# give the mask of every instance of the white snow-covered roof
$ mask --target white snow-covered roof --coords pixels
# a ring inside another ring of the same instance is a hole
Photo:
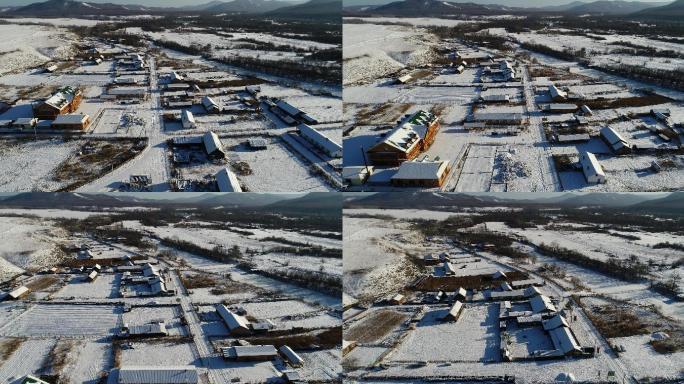
[[[558,89],[555,85],[551,84],[548,88],[550,94],[552,98],[565,98],[567,97],[567,93]]]
[[[198,374],[195,366],[128,366],[119,369],[118,380],[118,384],[194,384],[198,382]]]
[[[449,310],[448,315],[454,318],[458,317],[460,313],[463,309],[463,303],[457,300],[456,300]]]
[[[543,328],[545,330],[549,330],[564,326],[569,328],[569,326],[566,320],[562,315],[558,314],[556,314],[556,315],[549,319],[542,322]]]
[[[243,317],[236,314],[229,310],[226,306],[222,305],[217,305],[217,311],[228,327],[231,331],[238,328],[243,329],[249,329],[249,321]]]
[[[272,345],[251,345],[247,346],[237,346],[225,347],[221,349],[225,358],[239,358],[262,357],[271,357],[275,358],[277,356],[277,352],[276,348]]]
[[[158,322],[154,323],[138,325],[128,326],[128,334],[131,335],[159,334],[167,334],[167,331],[165,322]]]
[[[225,153],[223,145],[220,140],[216,134],[210,131],[211,132],[206,132],[203,136],[203,141],[207,154],[211,154],[217,151],[222,152],[220,153]]]
[[[145,95],[147,91],[145,88],[137,87],[121,87],[117,88],[113,88],[108,91],[109,95],[127,96],[131,95],[136,96],[140,96]]]
[[[627,141],[616,131],[610,127],[606,126],[600,130],[600,134],[603,136],[606,141],[612,145],[613,145],[620,142],[627,143]]]
[[[208,96],[204,96],[202,100],[202,102],[203,106],[207,109],[216,109],[216,108],[220,109],[219,105],[210,97]]]
[[[503,112],[499,113],[493,112],[475,112],[472,116],[472,121],[506,121],[515,122],[523,120],[523,113],[507,113]]]
[[[275,105],[286,113],[291,116],[296,116],[302,112],[301,110],[282,100],[279,100]]]
[[[392,180],[439,180],[446,171],[448,165],[448,161],[408,161],[401,164],[398,170],[394,176],[392,176]]]
[[[290,348],[289,346],[284,345],[279,348],[280,353],[284,355],[289,362],[293,365],[303,365],[304,363],[304,359]]]
[[[406,120],[407,121],[399,125],[389,132],[386,135],[376,146],[383,143],[404,152],[409,152],[426,136],[430,126],[437,120],[436,116],[429,112],[421,110],[417,112]]]
[[[298,127],[300,134],[307,139],[312,142],[317,146],[321,148],[332,156],[341,156],[342,152],[342,146],[329,138],[324,134],[306,124],[300,124]]]
[[[25,286],[21,286],[9,292],[9,296],[14,299],[16,299],[27,293],[29,290],[30,289]]]
[[[600,178],[605,179],[605,174],[602,167],[594,154],[589,152],[584,152],[580,157],[580,164],[581,162],[583,172],[588,181],[589,180],[596,177]]]
[[[57,109],[62,109],[72,101],[77,93],[77,89],[70,87],[64,87],[49,98],[44,103],[48,105],[53,107]]]
[[[555,348],[561,351],[566,354],[573,351],[580,351],[581,349],[574,337],[571,333],[568,327],[563,326],[553,329],[549,331],[549,335],[550,335]]]
[[[53,125],[66,125],[83,124],[89,116],[84,114],[66,114],[57,116],[53,122]]]
[[[544,295],[538,295],[530,298],[530,303],[532,310],[536,313],[547,311],[555,312],[556,308],[548,297]]]
[[[242,189],[236,175],[231,171],[226,168],[222,168],[215,176],[218,188],[220,192],[242,192]]]
[[[181,114],[182,118],[182,121],[194,124],[195,122],[195,120],[193,114],[188,110],[183,110]]]

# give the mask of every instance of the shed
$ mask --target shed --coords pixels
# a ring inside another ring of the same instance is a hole
[[[15,300],[20,298],[26,294],[30,291],[28,287],[24,286],[22,286],[13,290],[8,294],[11,299],[15,299]]]
[[[202,104],[208,113],[219,113],[221,110],[220,106],[210,97],[208,96],[204,96],[202,100]]]
[[[302,367],[304,364],[304,359],[291,349],[289,346],[284,345],[279,348],[280,352],[285,358],[289,363],[292,367]]]
[[[446,321],[457,321],[463,309],[463,302],[456,300],[449,310],[441,319],[441,320]]]
[[[94,270],[93,271],[92,270],[88,276],[88,280],[92,282],[93,281],[95,281],[98,275],[98,272]]]

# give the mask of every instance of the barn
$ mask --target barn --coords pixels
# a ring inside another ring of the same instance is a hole
[[[342,158],[342,146],[329,138],[324,134],[306,124],[300,124],[298,127],[299,132],[302,137],[314,146],[329,156],[335,158]]]
[[[607,126],[600,130],[600,137],[614,152],[618,154],[623,154],[631,152],[631,144],[625,139],[616,131],[612,128]]]

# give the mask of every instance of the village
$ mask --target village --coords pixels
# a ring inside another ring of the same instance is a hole
[[[525,22],[523,17],[503,15],[500,19],[467,18],[462,19],[368,17],[345,18],[344,73],[345,112],[343,177],[349,191],[403,191],[410,190],[467,192],[588,191],[660,191],[681,189],[684,93],[660,85],[628,79],[598,66],[605,64],[611,50],[621,50],[620,60],[630,55],[629,36],[552,29],[513,34],[495,24],[512,25]],[[684,46],[635,36],[636,48],[648,45],[655,53],[666,50],[675,57],[662,64],[666,69],[681,62]],[[581,55],[584,59],[578,61],[551,56]],[[636,50],[630,62],[646,59]],[[589,57],[600,54],[603,61],[590,61]],[[655,71],[658,59],[648,66]]]
[[[657,218],[669,223],[661,228],[633,217],[629,236],[611,223],[612,219],[588,219],[588,214],[539,202],[538,208],[505,200],[505,196],[491,194],[490,203],[469,204],[467,199],[445,195],[441,198],[422,197],[426,202],[413,209],[391,208],[375,196],[345,202],[344,219],[345,268],[343,365],[350,382],[556,383],[561,382],[603,383],[677,382],[683,379],[684,350],[662,346],[680,344],[683,336],[684,295],[681,289],[665,290],[681,273],[682,248],[663,246],[670,241],[678,242],[683,233],[670,225],[681,219],[666,215]],[[517,219],[516,215],[524,206],[527,214]],[[588,230],[599,225],[605,232]],[[602,244],[595,248],[586,244]],[[660,209],[667,210],[665,201]]]
[[[196,54],[173,42],[177,39],[195,44],[204,37],[216,51],[241,42],[219,38],[224,31],[214,31],[215,34],[178,32],[171,26],[163,36],[149,35],[140,28],[127,27],[124,19],[120,30],[96,36],[84,36],[77,29],[83,24],[94,30],[102,26],[90,20],[73,19],[54,26],[38,25],[18,19],[10,19],[0,28],[11,35],[38,33],[46,36],[34,41],[20,41],[36,52],[22,65],[15,65],[13,46],[1,47],[7,52],[0,57],[0,130],[4,164],[0,170],[4,175],[29,174],[22,178],[7,177],[0,181],[0,191],[79,191],[83,192],[136,191],[275,192],[333,191],[341,189],[341,163],[340,126],[341,100],[339,87],[314,78],[303,81],[223,63],[221,57]],[[300,40],[314,52],[335,46]],[[276,47],[299,43],[296,39],[275,43]]]
[[[99,382],[114,384],[151,383],[227,383],[231,382],[270,383],[339,382],[341,330],[341,278],[341,241],[337,238],[340,222],[332,217],[314,217],[310,220],[300,214],[282,213],[291,220],[301,220],[298,226],[278,227],[275,208],[267,213],[254,205],[240,208],[245,213],[217,212],[212,206],[221,200],[216,195],[172,205],[152,202],[140,203],[133,198],[123,204],[100,199],[90,194],[88,199],[74,194],[75,203],[57,203],[55,208],[17,208],[34,203],[16,195],[0,202],[0,228],[15,235],[2,246],[2,281],[0,285],[0,378],[7,383],[76,383]],[[260,212],[263,219],[243,222],[246,213]],[[300,201],[296,199],[287,202],[294,207]],[[177,213],[163,212],[172,207]]]

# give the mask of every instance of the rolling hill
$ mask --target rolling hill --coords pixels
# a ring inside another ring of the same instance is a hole
[[[664,6],[646,9],[630,15],[630,17],[642,19],[661,20],[675,21],[682,22],[684,19],[684,0],[676,0],[674,2]]]

